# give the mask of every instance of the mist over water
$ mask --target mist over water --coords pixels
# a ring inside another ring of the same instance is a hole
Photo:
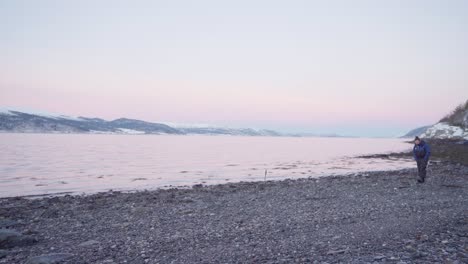
[[[288,178],[315,177],[339,174],[348,174],[363,171],[399,169],[414,166],[411,160],[389,160],[352,158],[358,155],[408,150],[411,146],[399,139],[332,138],[201,136],[118,135],[52,134],[0,134],[0,197],[64,193],[92,193],[110,190],[137,190],[163,188],[174,186],[190,186],[194,184],[213,184],[243,181],[263,181],[266,175],[266,180],[278,180]]]

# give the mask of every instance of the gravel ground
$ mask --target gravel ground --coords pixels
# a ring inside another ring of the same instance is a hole
[[[399,263],[468,263],[468,166],[446,162],[431,165],[427,183],[416,184],[416,169],[387,172],[362,173],[352,176],[329,177],[317,179],[286,180],[273,182],[239,183],[210,186],[195,186],[191,189],[175,189],[130,193],[111,192],[85,196],[67,196],[36,199],[14,198],[0,199],[0,263],[308,263],[372,263],[376,262]]]

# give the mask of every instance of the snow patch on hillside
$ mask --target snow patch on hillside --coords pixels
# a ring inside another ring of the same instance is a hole
[[[57,119],[65,119],[78,121],[82,121],[82,119],[78,117],[63,115],[47,112],[35,110],[24,108],[12,108],[8,107],[10,108],[0,108],[0,114],[12,115],[16,115],[15,112],[18,112],[26,114],[40,116],[48,118]]]
[[[120,131],[126,134],[145,134],[145,131],[142,131],[130,129],[122,128],[118,128]]]
[[[197,123],[186,123],[168,122],[160,122],[162,123],[169,126],[176,128],[216,128],[220,128],[229,129],[229,127],[226,127],[209,124]]]
[[[115,132],[107,131],[91,130],[90,129],[88,133],[91,134],[116,134]]]
[[[426,138],[430,138],[451,139],[458,139],[462,138],[464,139],[468,139],[468,130],[457,126],[453,126],[449,124],[444,122],[440,122],[430,127],[422,134],[421,133],[421,137]]]

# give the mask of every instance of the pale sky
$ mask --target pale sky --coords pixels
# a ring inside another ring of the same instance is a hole
[[[468,98],[468,1],[410,1],[345,0],[301,1],[248,0],[224,1],[168,1],[45,1],[0,0],[0,107],[23,107],[71,115],[110,119],[126,117],[156,122],[203,123],[243,127],[267,128],[287,132],[336,133],[357,136],[394,136],[419,126],[434,123],[454,107]]]

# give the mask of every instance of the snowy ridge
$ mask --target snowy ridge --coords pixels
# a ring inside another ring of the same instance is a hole
[[[231,128],[202,124],[195,124],[191,125],[187,124],[164,123],[153,123],[135,119],[121,118],[110,121],[98,118],[76,117],[34,110],[17,108],[0,108],[0,132],[19,133],[78,133],[101,134],[130,134],[134,135],[145,134],[169,134],[182,135],[186,134],[209,135],[257,136],[286,136],[275,131],[258,129],[244,128]]]
[[[428,128],[425,132],[420,135],[423,138],[429,138],[450,139],[467,139],[468,141],[468,130],[464,128],[458,126],[454,126],[449,124],[445,122],[440,122]]]
[[[458,106],[447,115],[441,119],[438,123],[428,127],[421,127],[408,132],[407,136],[409,137],[418,135],[423,138],[448,139],[463,139],[468,140],[468,99],[466,102]]]
[[[215,135],[223,135],[246,136],[285,136],[275,131],[262,129],[242,128],[217,127],[213,126],[205,126],[207,127],[199,126],[194,126],[190,127],[175,127],[185,134],[192,134]]]
[[[224,135],[247,136],[289,136],[289,135],[266,129],[248,128],[239,128],[226,126],[222,126],[210,124],[196,123],[188,123],[166,122],[162,122],[165,124],[175,128],[189,135]]]
[[[210,124],[196,123],[186,123],[168,122],[161,122],[169,126],[176,128],[210,128],[208,127],[215,128],[223,128],[223,127]],[[227,128],[226,126],[225,128]]]
[[[153,123],[138,120],[121,118],[111,121],[107,121],[102,119],[96,118],[76,117],[39,111],[26,109],[14,108],[0,108],[0,132],[19,133],[80,133],[103,134],[183,134],[178,130],[163,124]]]
[[[132,129],[120,128],[118,128],[119,130],[125,134],[143,134],[147,133],[145,131],[141,131]]]
[[[56,119],[61,119],[78,120],[82,120],[81,118],[72,116],[63,115],[42,111],[24,108],[7,107],[9,108],[0,108],[0,114],[13,115],[17,115],[16,112],[32,115],[39,116]]]

